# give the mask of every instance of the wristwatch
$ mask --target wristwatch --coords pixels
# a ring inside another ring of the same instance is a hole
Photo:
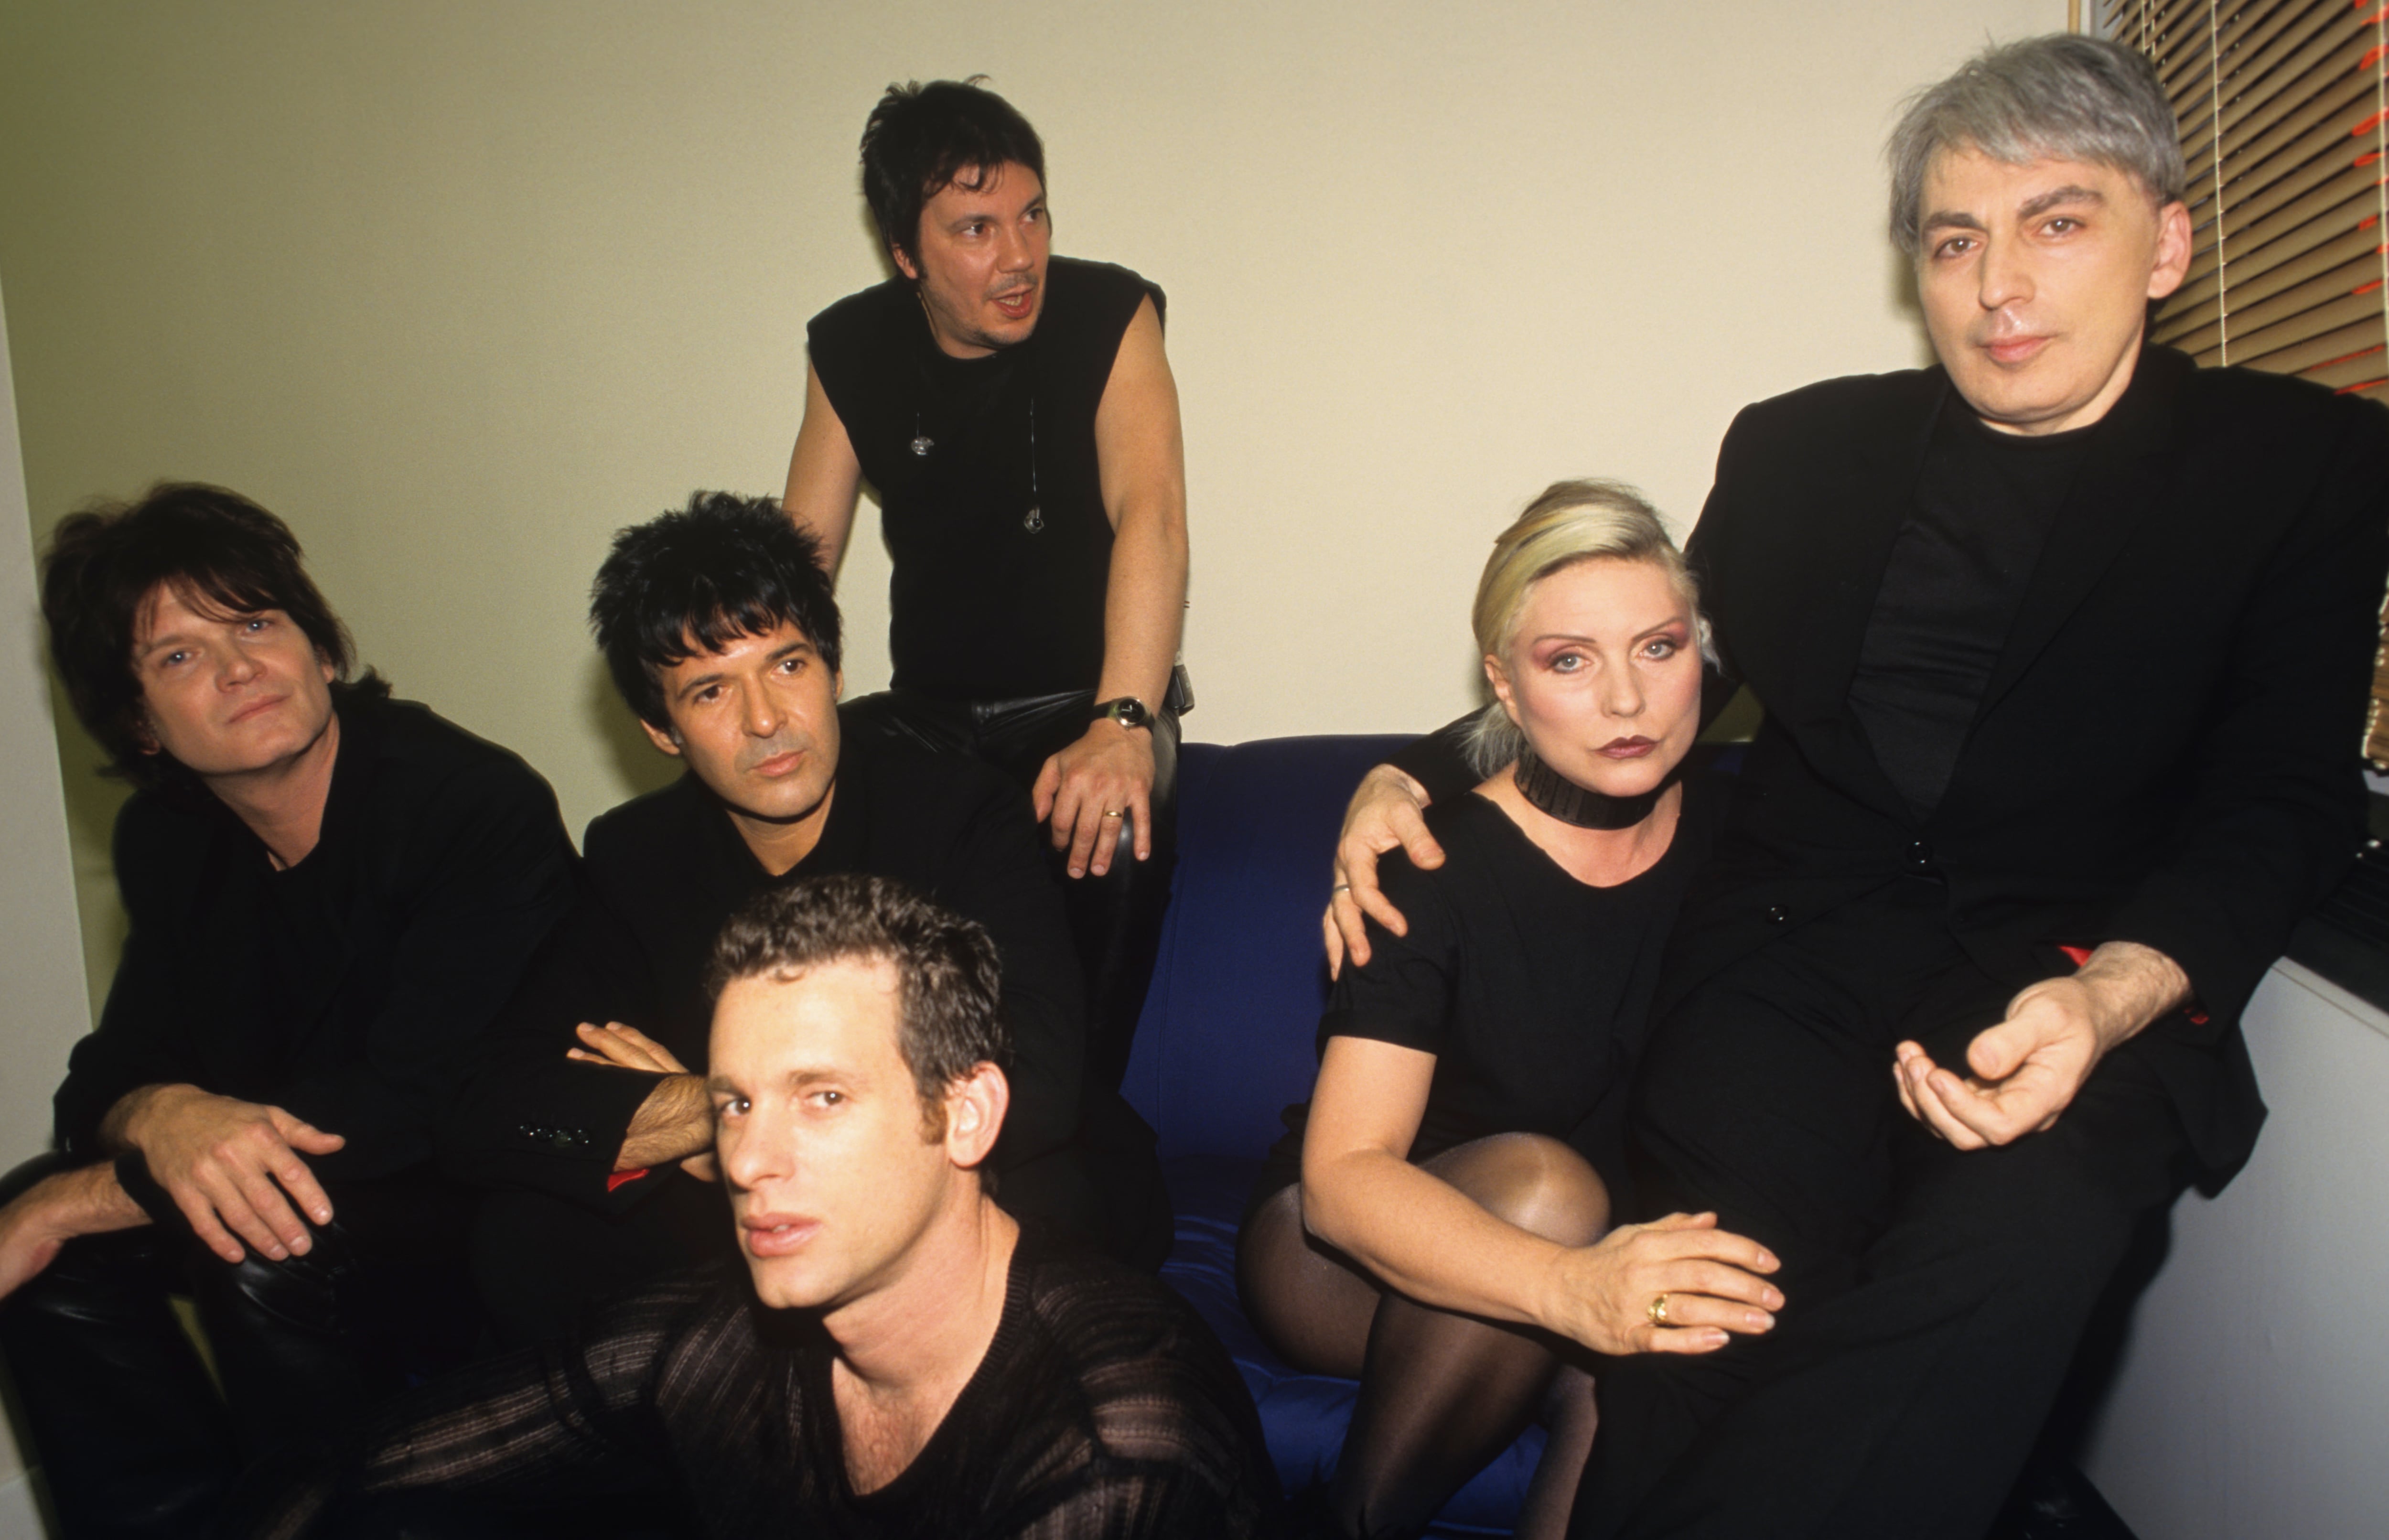
[[[1152,728],[1154,719],[1151,712],[1142,700],[1133,697],[1122,697],[1111,700],[1097,703],[1093,709],[1092,720],[1099,721],[1109,718],[1126,728]]]

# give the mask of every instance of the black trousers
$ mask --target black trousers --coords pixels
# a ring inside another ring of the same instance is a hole
[[[1661,1536],[1976,1540],[1990,1524],[2035,1443],[2089,1316],[2141,1221],[2175,1199],[2191,1174],[2187,1143],[2165,1090],[2129,1045],[2107,1057],[2054,1126],[2004,1147],[1966,1153],[1940,1142],[1903,1110],[1892,1077],[1896,1043],[1914,1038],[1944,1066],[1958,1067],[1974,1033],[2000,1019],[2016,986],[1984,974],[1948,934],[1941,886],[1909,878],[1744,959],[1689,995],[1661,1023],[1641,1075],[1635,1134],[1652,1182],[1644,1207],[1718,1212],[1723,1227],[1758,1238],[1780,1257],[1786,1304],[1772,1333],[1699,1357],[1645,1355],[1604,1362],[1600,1379],[1602,1424],[1569,1530],[1578,1540]]]
[[[210,1534],[245,1470],[272,1474],[326,1456],[359,1416],[390,1393],[467,1358],[481,1330],[460,1263],[463,1203],[439,1185],[398,1184],[334,1189],[335,1225],[314,1229],[314,1249],[282,1264],[254,1256],[234,1267],[203,1248],[185,1225],[170,1222],[77,1238],[0,1307],[0,1339],[32,1447],[68,1538]],[[175,1294],[191,1298],[212,1355],[213,1379],[169,1304]],[[2,1201],[60,1167],[47,1156],[0,1181]]]
[[[1178,714],[1166,707],[1156,710],[1151,734],[1156,774],[1151,795],[1151,854],[1145,862],[1136,861],[1131,820],[1123,817],[1112,860],[1105,876],[1068,879],[1059,852],[1053,862],[1088,985],[1089,1076],[1097,1085],[1115,1091],[1122,1080],[1157,952],[1174,860]],[[981,759],[1028,790],[1047,759],[1085,734],[1092,720],[1092,690],[1004,700],[955,701],[908,690],[889,690],[856,699],[841,708],[841,721],[849,731],[868,731],[928,751],[964,753]]]

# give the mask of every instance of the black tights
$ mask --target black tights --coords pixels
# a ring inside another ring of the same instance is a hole
[[[1369,1540],[1420,1534],[1451,1495],[1539,1415],[1551,1434],[1517,1533],[1521,1539],[1561,1533],[1595,1427],[1591,1380],[1560,1357],[1554,1339],[1533,1330],[1431,1308],[1386,1290],[1359,1265],[1303,1229],[1298,1184],[1266,1200],[1239,1236],[1239,1287],[1249,1316],[1280,1354],[1299,1369],[1361,1379],[1360,1395],[1328,1498],[1340,1531]],[[1510,1134],[1472,1141],[1423,1162],[1422,1166],[1503,1221],[1565,1245],[1588,1245],[1608,1228],[1608,1196],[1597,1174],[1567,1146],[1538,1135]]]

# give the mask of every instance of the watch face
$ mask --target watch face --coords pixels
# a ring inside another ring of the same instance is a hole
[[[1151,725],[1151,713],[1141,701],[1133,698],[1123,698],[1106,703],[1100,709],[1099,715],[1108,717],[1129,727],[1145,727]]]

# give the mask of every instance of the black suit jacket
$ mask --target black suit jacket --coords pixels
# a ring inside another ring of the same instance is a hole
[[[98,1124],[119,1097],[143,1084],[175,1082],[282,1108],[348,1140],[342,1150],[307,1161],[326,1184],[388,1177],[428,1163],[433,1115],[461,1072],[467,1046],[496,1019],[531,954],[573,899],[575,859],[550,789],[524,762],[414,705],[344,687],[337,695],[341,738],[317,846],[297,868],[276,874],[257,837],[211,797],[186,805],[146,791],[125,804],[115,829],[114,867],[131,928],[97,1029],[77,1045],[56,1100],[57,1143],[76,1163],[99,1158]]]
[[[1016,1041],[1011,1105],[996,1159],[1009,1167],[1067,1144],[1079,1131],[1084,1043],[1082,984],[1059,893],[1048,874],[1026,799],[1016,786],[973,760],[924,754],[849,734],[843,744],[832,805],[816,849],[778,879],[758,863],[718,800],[692,776],[599,816],[585,836],[587,891],[542,951],[440,1127],[441,1160],[451,1174],[488,1185],[529,1187],[614,1214],[667,1191],[709,1215],[699,1233],[730,1232],[709,1218],[719,1198],[675,1170],[615,1183],[612,1167],[637,1109],[656,1085],[651,1074],[567,1059],[579,1022],[623,1021],[657,1039],[695,1072],[705,1072],[712,1009],[703,981],[715,937],[729,916],[762,889],[824,873],[859,872],[897,879],[988,929],[1003,961],[1003,1007]]]
[[[2057,945],[2129,939],[2165,951],[2189,972],[2205,1022],[2169,1016],[2139,1045],[2166,1082],[2203,1162],[2225,1171],[2243,1161],[2264,1115],[2237,1022],[2246,1000],[2300,918],[2341,872],[2363,829],[2359,741],[2389,552],[2389,413],[2300,382],[2242,370],[2195,370],[2181,353],[2153,347],[2091,439],[1940,804],[1921,821],[1887,780],[1846,700],[1860,646],[1896,533],[1909,516],[1936,412],[1967,409],[1941,369],[1833,380],[1745,409],[1724,440],[1714,488],[1689,547],[1729,674],[1746,681],[1765,709],[1715,861],[1689,898],[1672,946],[1669,990],[1676,995],[1801,922],[1861,899],[1906,871],[1931,868],[1948,882],[1951,930],[1983,968],[2017,986],[2067,970]]]

